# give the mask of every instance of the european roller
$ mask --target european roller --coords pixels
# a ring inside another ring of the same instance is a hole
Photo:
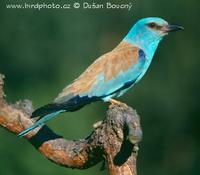
[[[101,56],[92,64],[76,79],[69,85],[63,89],[61,93],[54,99],[54,101],[35,110],[32,114],[31,118],[38,117],[37,121],[34,125],[20,133],[19,136],[23,136],[37,127],[43,125],[48,121],[61,113],[68,112],[72,112],[78,110],[84,106],[93,102],[100,101],[115,103],[120,103],[113,98],[122,96],[125,92],[139,82],[146,72],[152,60],[159,43],[169,32],[181,30],[184,28],[177,25],[173,25],[162,19],[157,17],[150,17],[148,18],[144,18],[135,23],[121,42],[111,51]]]

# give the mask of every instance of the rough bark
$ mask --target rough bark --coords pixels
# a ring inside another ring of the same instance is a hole
[[[139,117],[136,111],[124,104],[118,105],[110,105],[104,120],[95,124],[94,125],[94,130],[87,138],[79,140],[67,140],[53,132],[50,128],[45,125],[34,130],[24,137],[40,152],[40,153],[53,162],[63,166],[72,168],[85,169],[95,165],[96,164],[101,161],[107,161],[108,165],[108,170],[110,175],[136,175],[136,161],[138,148],[137,143],[141,140],[142,134]],[[30,117],[33,110],[32,103],[28,100],[20,101],[13,105],[6,102],[4,98],[5,96],[3,90],[3,75],[0,75],[0,126],[17,135],[26,128],[31,126],[34,122]]]

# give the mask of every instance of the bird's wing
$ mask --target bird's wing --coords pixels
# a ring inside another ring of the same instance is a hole
[[[141,73],[143,65],[145,61],[145,55],[143,51],[139,48],[127,42],[121,42],[114,50],[102,56],[98,59],[90,66],[86,70],[86,71],[70,85],[65,88],[57,97],[54,102],[61,103],[65,102],[73,97],[77,96],[82,97],[86,97],[86,96],[90,98],[95,97],[105,97],[113,93],[127,85],[133,83]]]
[[[138,80],[144,72],[144,65],[146,60],[144,52],[139,48],[127,42],[122,42],[112,51],[102,56],[98,59],[82,74],[71,84],[64,89],[52,103],[46,105],[39,108],[32,113],[32,117],[43,116],[60,111],[74,111],[78,109],[87,104],[100,99],[107,100],[113,95],[120,94],[125,90],[138,81]]]
[[[19,136],[23,136],[35,128],[45,123],[49,120],[53,118],[58,114],[67,111],[72,111],[76,110],[89,103],[98,99],[106,100],[107,98],[128,88],[137,81],[138,78],[144,73],[145,55],[141,49],[126,42],[121,42],[119,46],[112,51],[102,56],[98,59],[78,78],[70,85],[65,88],[58,96],[53,103],[48,104],[39,108],[33,112],[31,118],[40,116],[39,120],[31,127],[22,132]]]

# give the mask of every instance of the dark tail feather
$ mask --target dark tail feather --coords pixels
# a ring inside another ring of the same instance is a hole
[[[68,111],[69,112],[71,112],[77,110],[81,108],[85,105],[98,100],[100,99],[97,97],[91,97],[85,96],[81,97],[77,95],[72,98],[69,99],[64,102],[64,101],[61,103],[51,103],[41,107],[35,110],[32,114],[31,118],[38,117],[39,117],[38,121],[32,126],[29,128],[28,128],[22,132],[17,136],[22,137],[28,133],[32,130],[44,124],[48,121],[53,118],[60,113]]]
[[[46,105],[45,105],[35,110],[32,114],[31,118],[38,117],[42,117],[49,114],[53,113],[57,111],[62,110],[61,105],[55,103],[51,103]]]
[[[42,118],[38,120],[35,124],[30,127],[26,129],[18,135],[18,137],[22,137],[27,134],[34,129],[42,125],[43,125],[48,121],[55,117],[60,113],[65,112],[65,110],[61,110],[47,115],[46,115]]]

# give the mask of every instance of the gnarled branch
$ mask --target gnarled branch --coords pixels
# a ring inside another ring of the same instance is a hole
[[[139,117],[133,109],[122,104],[120,105],[111,105],[104,120],[95,124],[94,126],[94,130],[87,138],[79,140],[67,140],[56,134],[48,127],[46,125],[35,129],[25,136],[26,139],[47,158],[57,164],[68,167],[82,169],[88,168],[105,159],[107,160],[108,168],[110,175],[136,175],[137,143],[141,140],[142,134]],[[3,84],[4,75],[0,75],[0,126],[15,134],[18,134],[26,128],[30,127],[35,121],[29,118],[33,110],[32,103],[28,100],[20,101],[13,105],[8,104],[4,99]]]

